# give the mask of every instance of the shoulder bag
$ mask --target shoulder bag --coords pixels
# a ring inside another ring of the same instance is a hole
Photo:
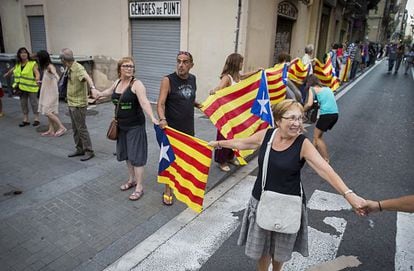
[[[107,138],[111,140],[117,140],[118,136],[118,122],[117,117],[121,100],[125,92],[125,90],[120,96],[115,110],[115,114],[114,117],[110,123],[107,133]],[[134,78],[132,78],[130,82],[129,87],[131,87],[134,81]],[[116,86],[115,85],[114,92],[116,88]],[[119,84],[120,80],[118,83]]]
[[[306,118],[307,118],[309,122],[314,123],[316,122],[317,118],[318,111],[320,107],[319,103],[317,99],[316,94],[313,88],[310,88],[313,94],[313,103],[311,107],[306,113]]]
[[[266,230],[289,234],[293,234],[298,232],[301,223],[302,201],[302,185],[300,184],[301,196],[289,195],[267,190],[264,190],[265,187],[269,156],[271,146],[277,129],[276,128],[267,144],[266,150],[263,162],[262,175],[262,193],[258,204],[256,216],[256,223],[262,228]]]

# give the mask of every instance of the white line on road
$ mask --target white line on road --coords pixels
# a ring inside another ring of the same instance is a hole
[[[310,200],[309,201],[307,206],[309,209],[323,211],[334,211],[349,210],[352,208],[351,207],[347,201],[341,196],[340,195],[322,191],[316,190],[315,190]]]
[[[152,261],[156,261],[157,270],[186,270],[185,261],[188,266],[194,266],[206,261],[214,252],[231,234],[238,226],[238,219],[232,215],[232,212],[236,212],[244,209],[251,194],[251,190],[255,177],[245,177],[258,166],[256,159],[240,169],[233,175],[205,195],[204,204],[204,210],[201,214],[197,214],[188,208],[166,224],[111,265],[104,270],[108,271],[123,270],[129,270],[135,267],[140,271],[142,266],[146,266]],[[171,249],[171,253],[180,251],[180,254],[176,255],[173,261],[165,261],[167,258],[162,258],[154,257],[154,253],[162,253]],[[191,235],[196,235],[198,240],[205,241],[203,250],[200,249],[200,245],[194,240],[187,239]],[[201,238],[202,233],[212,227],[216,228],[214,233]],[[180,262],[180,268],[170,268],[167,264]],[[217,239],[217,234],[224,234],[226,238]],[[190,251],[199,251],[198,254],[192,254],[190,258]],[[187,248],[187,254],[181,250]],[[214,239],[213,243],[207,240],[207,239]],[[192,232],[187,228],[191,226]],[[221,197],[228,192],[230,194]],[[196,221],[202,219],[202,223]],[[236,185],[239,183],[243,183],[243,185]]]
[[[395,266],[395,270],[398,271],[414,270],[414,213],[408,214],[410,213],[397,212],[397,223],[396,243]]]
[[[327,217],[322,221],[326,224],[333,227],[337,233],[333,234],[325,233],[317,230],[309,226],[308,228],[309,252],[309,257],[304,257],[295,252],[291,260],[285,264],[283,269],[284,271],[305,270],[314,265],[329,261],[336,259],[335,258],[347,224],[346,220],[342,218],[332,217]],[[346,203],[340,195],[322,191],[315,190],[310,199],[308,204],[308,208],[311,209],[325,211],[337,211],[349,208],[349,204]],[[327,208],[331,206],[334,208]]]

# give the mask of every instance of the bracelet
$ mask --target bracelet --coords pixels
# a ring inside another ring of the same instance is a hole
[[[93,85],[92,84],[91,89],[95,89],[97,88]]]
[[[221,148],[220,143],[221,142],[217,141],[217,149],[221,149],[222,147]]]
[[[166,121],[166,118],[160,118],[159,121]]]
[[[382,207],[380,201],[376,201],[378,202],[379,209],[382,213]]]
[[[350,188],[349,190],[348,190],[343,193],[343,197],[346,197],[347,194],[354,193]]]

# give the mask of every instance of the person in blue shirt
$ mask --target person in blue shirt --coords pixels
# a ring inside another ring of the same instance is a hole
[[[312,74],[307,77],[308,98],[304,106],[305,111],[309,110],[312,106],[314,98],[315,96],[318,101],[320,107],[319,110],[319,118],[316,123],[314,134],[313,143],[316,148],[324,159],[329,163],[329,157],[328,150],[326,144],[322,138],[324,132],[326,132],[334,127],[338,119],[338,109],[336,101],[332,90],[328,87],[324,86],[316,76]]]

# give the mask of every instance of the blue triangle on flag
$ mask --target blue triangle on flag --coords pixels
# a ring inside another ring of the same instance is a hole
[[[264,121],[266,121],[272,128],[274,124],[273,119],[273,115],[270,104],[269,92],[268,91],[267,80],[265,71],[262,71],[261,79],[260,84],[258,91],[257,96],[253,104],[251,111],[251,113],[257,116]]]
[[[159,127],[158,125],[154,125],[157,140],[160,147],[159,165],[159,169],[158,173],[160,173],[169,167],[171,163],[175,160],[175,155],[173,150],[170,144],[166,134],[164,130]]]

